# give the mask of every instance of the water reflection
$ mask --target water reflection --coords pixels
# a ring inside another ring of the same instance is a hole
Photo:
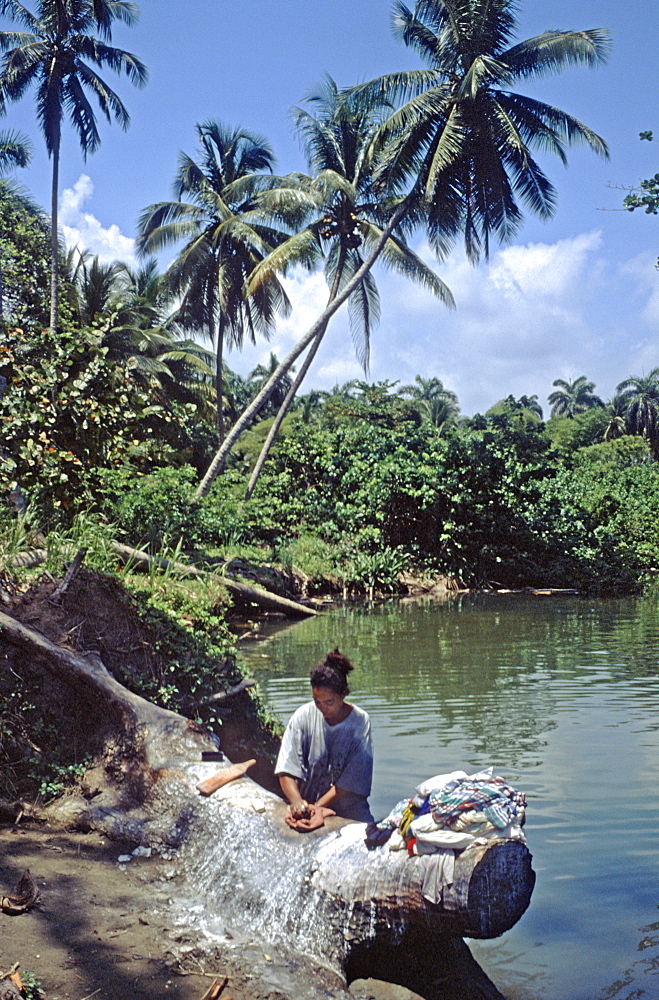
[[[283,721],[309,696],[308,671],[336,644],[356,661],[353,698],[371,714],[377,755],[372,810],[381,816],[423,777],[456,767],[475,768],[490,764],[530,796],[528,835],[538,879],[531,907],[521,922],[499,942],[480,942],[473,950],[478,961],[510,1000],[598,1000],[609,997],[659,996],[657,979],[653,993],[647,977],[656,974],[658,943],[649,930],[642,960],[636,959],[639,927],[651,927],[657,911],[656,831],[659,826],[659,680],[657,659],[659,618],[656,599],[595,601],[564,597],[469,595],[449,601],[390,602],[373,608],[342,609],[280,630],[268,641],[246,651],[267,700]]]

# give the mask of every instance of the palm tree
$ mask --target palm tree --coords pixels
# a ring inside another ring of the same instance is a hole
[[[596,407],[602,407],[606,404],[600,398],[594,394],[595,383],[587,380],[586,376],[581,376],[572,381],[557,379],[551,384],[559,388],[548,396],[548,401],[551,406],[551,417],[564,416],[572,419],[578,414]]]
[[[141,254],[157,252],[168,246],[185,241],[168,273],[170,288],[182,299],[176,320],[181,328],[202,333],[215,343],[216,357],[218,438],[223,441],[223,353],[225,344],[240,346],[246,333],[254,342],[258,332],[268,337],[273,329],[277,312],[287,314],[290,308],[283,286],[274,272],[247,296],[244,291],[247,280],[258,263],[290,235],[290,231],[270,226],[256,202],[257,195],[273,182],[269,177],[275,157],[264,138],[241,128],[228,128],[214,121],[196,125],[200,148],[200,162],[181,152],[174,189],[177,200],[155,204],[145,209],[139,221],[138,249]]]
[[[313,174],[313,180],[294,177],[290,187],[285,182],[278,188],[263,195],[262,202],[276,211],[290,199],[300,207],[305,195],[312,217],[306,229],[294,236],[252,276],[252,286],[273,269],[287,270],[299,247],[305,247],[310,235],[325,255],[325,272],[331,303],[364,263],[364,254],[381,236],[388,213],[387,203],[373,190],[368,155],[369,145],[390,106],[386,101],[357,99],[348,91],[341,91],[329,75],[323,84],[306,99],[313,109],[293,108],[293,120],[304,142],[308,165]],[[366,373],[368,368],[371,330],[379,317],[379,295],[371,273],[367,273],[357,284],[348,299],[349,318],[358,357]],[[422,284],[449,305],[453,305],[452,295],[444,284],[401,238],[392,238],[385,243],[381,256],[385,264]],[[313,360],[327,329],[327,323],[318,331],[295,381],[290,385],[252,473],[245,498],[250,497],[278,430]],[[279,374],[273,373],[273,390],[286,373],[282,366]]]
[[[60,151],[63,119],[67,116],[75,128],[84,157],[94,152],[100,144],[96,115],[85,91],[93,95],[108,121],[117,120],[124,130],[129,125],[129,115],[118,95],[102,80],[93,67],[106,67],[120,74],[125,73],[134,85],[142,86],[147,80],[147,70],[140,60],[128,52],[109,45],[113,21],[120,20],[130,25],[137,20],[137,7],[128,0],[36,0],[37,13],[33,14],[18,0],[0,0],[0,13],[27,28],[26,32],[0,31],[0,51],[5,52],[0,72],[0,86],[6,99],[18,101],[33,84],[36,88],[36,114],[52,164],[51,217],[51,295],[50,326],[54,331],[58,322],[59,264],[58,223],[58,198]]]
[[[266,364],[259,364],[250,372],[248,377],[252,390],[252,395],[256,394],[269,379],[279,366],[280,362],[275,353],[271,351],[269,358]],[[275,391],[268,401],[277,409],[281,406],[292,384],[292,380],[287,373],[278,383]],[[294,372],[295,368],[291,368],[289,372]]]
[[[177,336],[178,330],[171,314],[172,300],[168,284],[158,270],[155,260],[150,260],[142,267],[135,270],[119,260],[107,264],[85,250],[74,248],[67,254],[65,261],[76,319],[81,326],[95,327],[109,363],[125,364],[144,385],[159,390],[165,400],[176,399],[197,404],[205,416],[214,416],[212,387],[215,381],[214,358],[199,344]]]
[[[161,390],[161,396],[167,403],[175,399],[185,402],[194,402],[206,418],[214,417],[214,356],[196,342],[176,335],[181,333],[176,321],[176,311],[172,312],[172,297],[168,281],[159,273],[156,261],[151,258],[141,268],[133,269],[121,261],[112,265],[116,277],[110,294],[102,344],[108,348],[108,360],[124,360],[139,379]]]
[[[616,393],[619,397],[619,404],[625,415],[626,422],[630,432],[645,437],[650,448],[653,460],[659,460],[659,367],[655,367],[645,376],[629,377],[616,387]]]
[[[553,152],[565,163],[565,146],[580,140],[602,155],[608,155],[605,142],[576,118],[545,103],[512,92],[514,83],[578,63],[592,65],[605,59],[610,35],[604,30],[546,32],[534,38],[511,45],[516,25],[516,0],[419,0],[413,12],[397,1],[394,6],[394,30],[404,43],[417,50],[429,68],[389,74],[354,89],[354,95],[374,105],[379,101],[404,102],[379,129],[370,146],[370,161],[374,186],[388,206],[389,218],[362,264],[281,365],[293,362],[313,341],[318,333],[366,276],[401,223],[408,230],[423,223],[433,247],[442,257],[462,230],[471,260],[488,251],[491,235],[509,241],[523,221],[518,201],[543,218],[552,215],[556,192],[531,154],[535,148]],[[259,402],[257,397],[233,428],[196,491],[200,497],[223,466],[231,446],[248,423]]]
[[[0,135],[0,177],[18,167],[23,168],[28,165],[32,157],[32,150],[29,138],[20,133],[13,131],[2,131]]]
[[[603,433],[603,440],[608,441],[613,440],[625,435],[627,432],[627,423],[625,417],[625,401],[617,392],[613,397],[606,405],[607,414],[609,419]]]
[[[412,401],[413,405],[423,419],[429,420],[436,427],[441,430],[455,423],[460,412],[457,395],[444,387],[442,381],[436,377],[424,378],[418,374],[413,385],[404,386],[399,389],[397,394]]]
[[[523,395],[518,399],[523,408],[529,411],[533,415],[542,421],[543,417],[543,411],[538,399],[537,394],[532,394],[531,396]]]
[[[87,251],[74,248],[66,257],[67,267],[70,271],[76,317],[81,326],[90,326],[107,321],[110,313],[117,303],[118,297],[117,280],[124,266],[118,260],[111,263],[102,262],[98,256],[93,256]],[[77,253],[77,260],[73,266],[73,258]]]
[[[463,232],[468,255],[473,261],[488,253],[492,235],[507,243],[517,232],[524,218],[518,202],[543,219],[553,214],[556,191],[532,155],[534,149],[550,151],[566,163],[565,145],[583,141],[599,154],[608,155],[605,142],[576,118],[546,103],[512,92],[515,83],[580,63],[592,65],[606,58],[610,39],[607,30],[551,31],[511,45],[516,25],[517,0],[419,0],[412,11],[397,0],[393,7],[393,34],[419,54],[429,68],[389,74],[360,88],[406,102],[388,120],[378,140],[383,144],[379,173],[397,188],[412,179],[431,243],[440,255],[446,254],[458,232]]]

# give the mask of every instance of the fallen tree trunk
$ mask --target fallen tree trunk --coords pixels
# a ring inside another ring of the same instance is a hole
[[[268,610],[278,612],[290,617],[314,616],[318,614],[316,610],[262,588],[250,586],[222,575],[222,581],[227,590],[240,599]],[[175,572],[179,576],[199,578],[208,577],[208,573],[195,567],[150,554],[114,541],[111,548],[124,564],[132,564],[135,568],[146,571],[155,566]],[[13,566],[26,568],[38,566],[47,559],[47,549],[32,549],[18,554],[11,561]]]
[[[50,816],[158,850],[173,849],[181,920],[203,940],[219,919],[235,933],[255,935],[272,946],[295,952],[305,968],[324,969],[335,988],[331,996],[343,997],[347,982],[378,968],[378,977],[409,985],[428,1000],[446,1000],[447,969],[468,969],[470,956],[455,939],[465,936],[485,938],[499,935],[512,926],[528,907],[534,880],[528,848],[517,841],[497,841],[470,847],[456,856],[454,877],[437,904],[427,902],[422,893],[430,856],[411,857],[385,848],[366,849],[363,825],[333,817],[320,830],[299,835],[284,823],[285,803],[245,776],[204,798],[195,787],[218,770],[217,762],[202,763],[201,754],[215,746],[210,735],[174,713],[162,709],[121,687],[96,656],[88,657],[60,648],[35,631],[0,613],[0,633],[5,641],[28,652],[46,668],[79,688],[82,699],[105,703],[116,722],[102,759],[105,778],[90,798],[71,796],[49,810]],[[470,974],[453,995],[464,1000],[501,997],[489,980]],[[422,954],[426,974],[420,982],[418,964]],[[309,994],[301,987],[295,1000]],[[190,910],[190,897],[198,903]]]
[[[280,612],[290,617],[311,616],[318,615],[315,610],[261,588],[255,588],[222,575],[222,582],[232,594],[266,609]],[[173,570],[178,574],[185,576],[206,577],[207,573],[194,567],[169,560],[163,557],[152,556],[141,550],[135,549],[113,541],[112,549],[124,562],[131,562],[139,568],[147,569],[154,565]]]

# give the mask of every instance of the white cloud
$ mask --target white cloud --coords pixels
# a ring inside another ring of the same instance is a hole
[[[645,253],[638,255],[621,266],[621,272],[631,278],[635,285],[638,298],[640,302],[644,302],[642,313],[643,318],[656,329],[659,328],[659,276],[657,272],[657,257],[655,253]]]
[[[94,190],[93,182],[88,175],[82,173],[74,186],[63,191],[60,197],[59,214],[60,227],[68,247],[77,247],[81,250],[88,250],[103,262],[108,263],[118,259],[134,267],[136,263],[133,239],[123,235],[115,223],[106,228],[93,214],[83,211],[85,203],[92,198]]]
[[[618,382],[630,375],[645,372],[658,364],[657,335],[659,324],[659,283],[653,255],[645,253],[621,265],[615,260],[617,247],[608,248],[599,229],[550,243],[517,244],[495,252],[490,261],[473,268],[458,251],[438,266],[427,245],[416,249],[440,275],[454,295],[457,309],[450,310],[421,287],[379,268],[375,275],[382,298],[382,321],[371,337],[370,379],[412,383],[416,374],[438,377],[458,395],[464,413],[482,412],[505,395],[537,394],[543,406],[554,379],[586,375],[597,383],[599,395],[610,396]],[[325,308],[328,292],[323,273],[294,272],[284,281],[292,306],[291,316],[280,320],[273,338],[227,354],[229,365],[243,375],[268,361],[271,351],[282,361]],[[61,225],[68,244],[87,248],[107,262],[119,258],[134,264],[134,242],[113,225],[106,227],[84,208],[93,196],[93,183],[85,173],[61,197]],[[356,359],[345,306],[335,315],[302,389],[325,388],[365,375]]]
[[[268,362],[271,351],[281,360],[285,358],[317,319],[326,306],[328,295],[327,285],[321,271],[311,274],[298,270],[283,280],[284,285],[292,307],[290,316],[279,320],[275,333],[269,341],[259,339],[255,345],[245,343],[241,352],[233,351],[227,355],[228,364],[241,374],[246,375],[258,365]],[[309,385],[319,388],[331,388],[337,381],[364,376],[359,365],[349,366],[354,353],[351,342],[348,347],[349,354],[341,353],[347,327],[345,307],[334,318],[316,357],[302,391],[306,391]],[[341,373],[347,363],[351,373],[342,378]],[[351,368],[355,366],[359,374],[355,375]],[[297,362],[298,369],[301,362]]]
[[[619,356],[605,340],[609,331],[597,311],[605,289],[614,296],[599,230],[556,242],[511,246],[495,253],[489,262],[473,268],[459,252],[437,269],[455,297],[457,309],[449,311],[423,290],[399,279],[388,279],[384,296],[382,329],[373,346],[373,374],[378,378],[393,377],[409,383],[416,373],[441,377],[447,387],[457,392],[464,412],[483,411],[505,395],[537,394],[543,404],[555,378],[585,374],[596,380],[606,368],[607,352]],[[419,251],[432,264],[428,249]],[[613,383],[624,376],[616,372]]]
[[[511,246],[495,253],[490,261],[474,269],[460,252],[436,269],[455,296],[457,308],[451,311],[426,291],[408,281],[380,270],[375,276],[382,295],[382,322],[371,337],[371,379],[412,383],[416,374],[437,376],[458,395],[464,413],[483,411],[505,395],[537,394],[544,404],[554,378],[585,375],[598,381],[614,364],[618,366],[600,391],[605,394],[628,373],[628,361],[607,340],[607,332],[595,307],[599,300],[615,294],[602,248],[602,234],[598,230],[555,242]],[[271,349],[282,359],[322,311],[328,292],[322,275],[299,273],[286,281],[293,308],[291,318],[280,322],[274,339],[233,355],[229,362],[244,374],[268,358]],[[334,318],[304,387],[326,388],[364,375],[356,359],[345,308]],[[430,250],[422,247],[417,251],[433,265]]]

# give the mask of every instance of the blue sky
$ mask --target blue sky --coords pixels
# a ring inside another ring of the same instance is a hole
[[[659,218],[619,210],[624,190],[659,170],[659,143],[640,142],[638,132],[654,128],[659,137],[656,54],[658,37],[655,0],[528,0],[520,5],[518,38],[529,37],[547,29],[610,28],[614,41],[609,63],[596,69],[577,68],[528,84],[522,90],[565,109],[595,129],[609,143],[611,158],[606,162],[580,146],[570,152],[568,169],[549,157],[543,164],[558,190],[558,208],[548,224],[529,218],[512,246],[494,249],[488,262],[472,268],[458,251],[436,268],[455,296],[458,310],[451,312],[414,286],[381,271],[376,274],[382,297],[382,319],[372,338],[370,378],[412,382],[416,374],[438,377],[458,395],[464,413],[483,411],[504,395],[537,394],[543,406],[554,379],[587,375],[606,399],[624,377],[646,373],[659,364],[659,273],[654,267],[659,251]],[[117,26],[113,42],[137,54],[149,66],[150,81],[142,91],[106,74],[129,108],[132,125],[127,132],[101,121],[102,147],[84,163],[72,131],[65,130],[61,170],[61,222],[66,238],[108,258],[131,259],[136,219],[146,205],[169,197],[179,150],[194,153],[194,123],[213,118],[263,133],[275,148],[278,173],[305,168],[300,146],[290,127],[288,112],[329,72],[343,86],[393,70],[420,66],[416,56],[392,38],[389,26],[390,0],[140,0],[140,23],[133,29]],[[282,357],[317,314],[327,293],[321,275],[291,277],[290,292],[296,307],[271,340],[228,356],[229,365],[245,375],[273,350]],[[334,320],[304,386],[323,388],[363,375],[354,353],[346,316],[341,312]],[[21,129],[34,137],[34,161],[18,178],[45,207],[49,204],[50,164],[35,124],[31,95],[9,108],[3,127]],[[419,234],[417,249],[433,262]]]

